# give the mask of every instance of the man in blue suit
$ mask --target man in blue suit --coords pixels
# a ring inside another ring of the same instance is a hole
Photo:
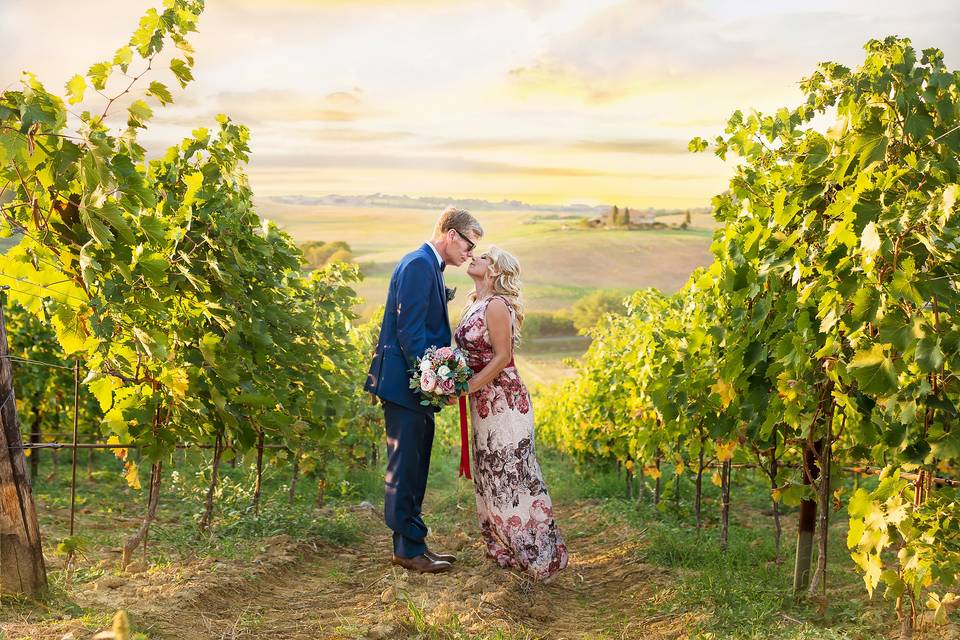
[[[402,258],[391,277],[379,339],[364,388],[381,400],[385,417],[387,440],[387,466],[385,480],[385,522],[393,532],[393,563],[417,572],[434,573],[449,570],[456,558],[452,555],[433,553],[426,545],[427,528],[421,516],[434,434],[435,407],[420,405],[421,396],[409,386],[417,360],[430,347],[450,346],[451,334],[443,272],[447,265],[459,266],[472,256],[473,249],[483,234],[481,226],[469,212],[451,207],[443,211],[436,224],[432,239]]]

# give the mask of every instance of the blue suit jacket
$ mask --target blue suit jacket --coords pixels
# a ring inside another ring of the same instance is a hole
[[[421,396],[409,387],[416,360],[431,346],[450,346],[451,338],[446,296],[439,264],[432,248],[426,243],[418,249],[404,256],[394,270],[390,281],[383,320],[377,346],[364,389],[383,399],[414,410],[431,413],[439,409],[420,404]]]

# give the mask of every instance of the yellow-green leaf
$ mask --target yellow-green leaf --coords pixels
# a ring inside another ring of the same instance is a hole
[[[865,227],[860,240],[861,247],[865,254],[874,255],[880,250],[881,244],[881,240],[875,224],[872,220]]]
[[[856,548],[859,544],[862,538],[865,528],[863,519],[857,518],[851,518],[849,522],[849,526],[847,538],[847,546],[850,550]]]
[[[127,71],[132,60],[132,49],[128,46],[124,46],[116,51],[113,60],[113,64],[120,67],[123,72]]]
[[[105,88],[106,82],[111,70],[111,65],[108,63],[102,62],[94,64],[90,67],[87,73],[87,77],[91,80],[93,87],[98,90],[102,90]]]
[[[184,196],[183,205],[188,206],[192,205],[196,200],[196,195],[203,183],[203,174],[198,172],[183,176],[183,180],[187,188]]]
[[[128,485],[128,486],[136,490],[142,489],[139,477],[139,472],[137,464],[133,461],[129,461],[125,464],[124,477]]]
[[[140,126],[153,115],[152,109],[143,100],[136,100],[128,109],[129,117],[128,122],[129,126]]]
[[[163,105],[173,101],[169,89],[162,83],[155,81],[151,82],[147,91],[147,94],[157,98]]]
[[[92,313],[85,305],[81,308],[77,309],[61,305],[57,309],[51,320],[59,342],[64,351],[64,355],[71,355],[78,352],[86,351],[96,346],[98,340],[90,335],[87,320]]]
[[[113,391],[118,385],[116,379],[109,375],[105,375],[92,381],[87,385],[99,403],[103,411],[107,411],[111,407],[113,400]]]
[[[66,90],[68,97],[68,102],[72,104],[80,103],[83,99],[85,90],[87,85],[85,80],[81,75],[77,74],[72,77],[66,84]]]

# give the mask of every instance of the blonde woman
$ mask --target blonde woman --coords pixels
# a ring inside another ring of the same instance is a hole
[[[475,373],[468,385],[472,430],[473,472],[480,526],[488,554],[502,566],[519,569],[542,581],[548,581],[568,563],[568,552],[554,520],[551,501],[534,450],[534,417],[529,394],[519,376],[512,356],[523,320],[519,263],[511,254],[492,246],[487,252],[472,259],[467,272],[476,286],[454,336]]]

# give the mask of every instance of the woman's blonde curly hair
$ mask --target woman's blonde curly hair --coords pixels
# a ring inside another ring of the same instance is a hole
[[[519,344],[520,332],[524,319],[524,305],[521,293],[521,271],[519,261],[510,253],[495,246],[491,245],[486,253],[491,259],[489,271],[493,277],[492,296],[498,295],[504,297],[512,308],[515,320],[514,333],[514,345]],[[476,302],[476,290],[469,294],[468,299],[470,303]]]

